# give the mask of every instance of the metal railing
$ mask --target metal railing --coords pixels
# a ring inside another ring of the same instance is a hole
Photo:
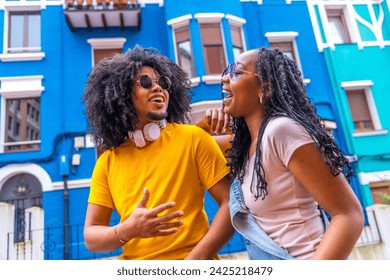
[[[379,229],[378,228],[378,224],[376,216],[375,211],[368,211],[367,214],[368,215],[369,225],[364,227],[363,231],[359,239],[358,240],[356,245],[357,247],[362,246],[367,246],[369,245],[378,244],[382,242],[382,240]]]
[[[85,9],[99,9],[97,10],[106,9],[136,9],[140,7],[138,0],[66,0],[65,3],[66,8],[70,10]]]

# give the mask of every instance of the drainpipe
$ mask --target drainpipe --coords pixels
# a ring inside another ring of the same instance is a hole
[[[61,155],[60,164],[60,172],[63,177],[64,187],[63,186],[64,204],[64,260],[69,260],[69,205],[68,186],[69,164],[68,157],[64,155]],[[65,70],[65,59],[64,36],[64,21],[60,21],[61,28],[62,32],[60,35],[60,43],[59,47],[61,51],[61,55],[59,59],[59,71],[61,71],[61,79],[58,81],[61,83],[60,90],[61,90],[60,99],[61,104],[67,104],[66,93],[66,84],[65,75],[67,74]],[[61,119],[59,131],[67,131],[65,126],[65,122],[66,116],[65,109],[66,105],[62,105],[64,106],[59,106],[60,110],[60,115]],[[64,136],[62,140],[66,140]]]
[[[68,161],[66,156],[62,155],[61,158],[61,163],[60,167],[63,178],[64,185],[63,189],[64,201],[64,260],[68,260],[69,258],[69,201],[68,182],[69,166]]]
[[[66,175],[63,176],[64,184],[64,260],[68,260],[69,258],[69,203],[68,188],[67,179],[68,181],[68,176]]]

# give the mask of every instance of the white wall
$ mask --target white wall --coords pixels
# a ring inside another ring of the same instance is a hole
[[[13,232],[14,230],[14,205],[1,202],[0,203],[0,219],[1,223],[0,230],[0,260],[6,260],[7,258],[7,247],[8,249],[7,243],[8,238],[12,239],[13,241],[13,235],[8,237],[8,232]]]
[[[43,260],[44,256],[43,248],[44,236],[43,224],[44,218],[43,209],[38,207],[32,207],[25,210],[26,224],[26,242],[14,243],[14,213],[15,209],[14,205],[5,203],[0,203],[0,219],[1,223],[0,230],[0,260],[7,260],[5,259],[14,260]],[[30,234],[30,240],[27,240]]]
[[[366,235],[364,231],[361,238],[361,239],[365,239],[366,244],[362,245],[356,245],[351,255],[351,259],[360,260],[390,260],[390,205],[376,204],[366,208],[369,222],[371,228],[365,228],[365,231],[369,231],[371,234]],[[375,241],[377,233],[381,239],[381,243],[375,242]],[[367,236],[373,238],[370,243],[369,237],[367,240]]]

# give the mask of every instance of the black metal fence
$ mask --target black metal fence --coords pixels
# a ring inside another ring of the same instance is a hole
[[[26,239],[23,241],[15,242],[14,233],[12,232],[8,233],[7,238],[7,244],[6,248],[0,248],[0,250],[6,249],[7,250],[6,254],[0,254],[6,257],[7,260],[31,260],[35,259],[56,260],[62,260],[66,259],[73,260],[83,260],[109,258],[118,258],[121,252],[121,249],[108,253],[90,253],[85,246],[83,235],[83,229],[84,225],[79,225],[69,226],[69,233],[68,231],[69,240],[68,244],[64,245],[64,227],[49,227],[44,229],[32,230],[25,234]]]

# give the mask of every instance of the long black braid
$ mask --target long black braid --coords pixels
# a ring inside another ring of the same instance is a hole
[[[267,194],[268,194],[263,165],[261,161],[262,156],[261,143],[265,129],[271,119],[281,116],[289,117],[302,125],[313,139],[323,156],[333,175],[337,176],[341,171],[348,179],[354,175],[348,160],[343,154],[332,137],[329,135],[317,114],[316,109],[307,96],[301,73],[294,62],[277,49],[268,49],[263,47],[257,50],[257,57],[256,66],[264,95],[262,100],[265,112],[265,117],[262,122],[258,136],[255,159],[255,163],[254,173],[256,174],[257,182],[256,189],[252,183],[251,190],[257,200],[260,196],[263,200]],[[231,171],[231,179],[238,178],[242,184],[245,170],[245,168],[248,162],[249,148],[251,140],[248,128],[243,118],[239,117],[232,120],[231,128],[235,136],[231,148],[228,152],[228,160]]]
[[[94,66],[89,75],[84,91],[83,101],[86,107],[85,111],[88,121],[88,128],[92,135],[94,142],[104,150],[117,147],[127,139],[127,132],[136,128],[139,118],[130,97],[135,79],[142,67],[147,66],[154,68],[158,74],[168,76],[172,83],[169,89],[170,98],[167,111],[168,115],[166,119],[168,122],[185,123],[188,119],[188,113],[190,109],[191,96],[190,95],[190,81],[187,74],[175,63],[155,49],[151,48],[143,48],[135,45],[134,49],[130,50],[123,54],[117,54],[110,58],[104,59]]]

